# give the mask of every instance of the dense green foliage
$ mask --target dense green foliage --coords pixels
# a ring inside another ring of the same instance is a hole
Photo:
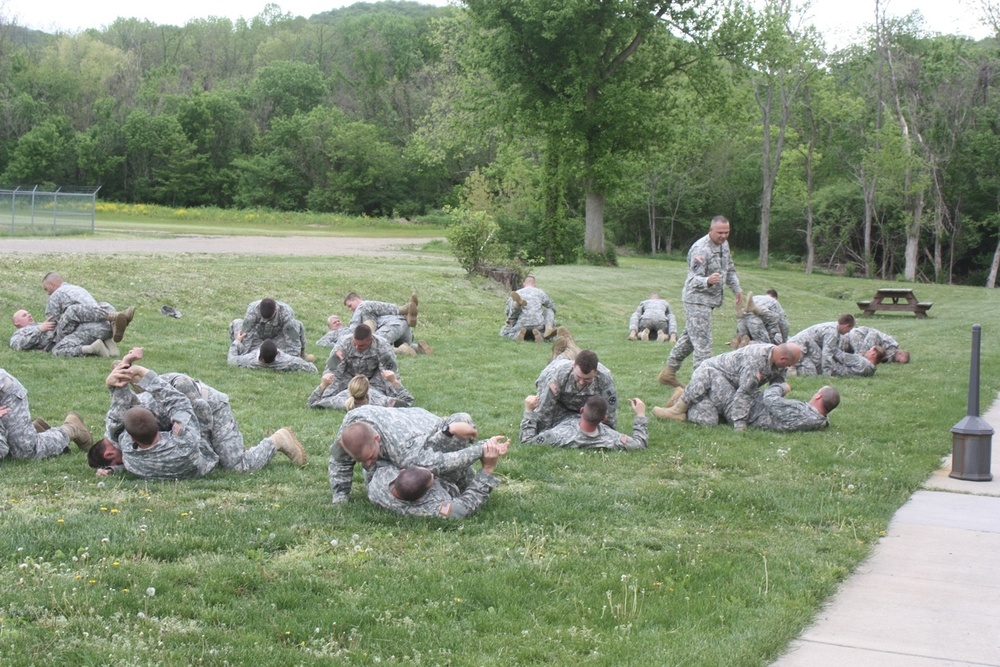
[[[935,303],[928,320],[893,314],[871,319],[914,353],[910,365],[881,367],[875,377],[837,381],[844,398],[825,432],[801,434],[742,433],[653,420],[649,450],[625,455],[515,447],[497,468],[504,482],[477,516],[457,524],[404,520],[378,512],[364,500],[360,472],[350,503],[333,508],[326,476],[327,451],[342,415],[305,408],[305,399],[320,377],[234,370],[226,365],[226,325],[253,299],[269,294],[291,303],[315,342],[329,313],[347,314],[340,301],[347,290],[402,303],[414,289],[421,296],[418,335],[434,346],[435,356],[400,359],[402,377],[420,405],[440,414],[468,410],[484,435],[517,433],[524,398],[549,355],[549,345],[520,344],[498,337],[506,291],[492,282],[471,278],[444,254],[437,260],[421,257],[323,258],[159,256],[5,256],[0,271],[6,305],[41,312],[46,298],[39,279],[52,268],[118,306],[139,307],[124,344],[145,345],[149,368],[189,372],[228,393],[246,438],[251,444],[280,426],[293,427],[309,451],[309,464],[299,471],[282,459],[250,476],[221,471],[203,479],[176,483],[96,478],[78,453],[38,462],[4,461],[0,521],[0,648],[4,665],[358,664],[550,665],[766,665],[777,656],[883,534],[889,519],[950,450],[950,428],[965,414],[969,326],[983,324],[983,369],[1000,365],[1000,296],[976,288],[923,285],[918,296]],[[621,395],[662,403],[667,393],[655,380],[669,346],[625,341],[628,314],[654,289],[678,306],[684,262],[623,256],[619,269],[576,265],[537,268],[536,276],[558,305],[560,320],[613,371]],[[57,423],[68,409],[79,409],[89,427],[99,433],[109,397],[102,383],[110,365],[101,359],[60,359],[37,353],[16,353],[3,346],[0,364],[27,385],[33,413]],[[854,299],[870,298],[879,282],[777,269],[752,270],[752,256],[738,257],[744,290],[777,287],[795,330],[854,309]],[[716,352],[733,331],[729,304],[714,315]],[[793,377],[794,396],[809,397],[821,381]],[[994,397],[1000,389],[996,374],[983,374],[983,396]],[[158,314],[163,303],[182,310],[181,320]]]
[[[760,251],[760,263],[790,260],[858,275],[973,284],[994,283],[998,242],[997,83],[991,75],[1000,57],[995,41],[926,34],[911,20],[879,23],[865,41],[831,52],[789,3],[630,0],[613,3],[469,1],[438,8],[409,1],[364,3],[306,18],[281,13],[273,4],[252,20],[198,19],[178,27],[128,19],[75,35],[46,35],[0,21],[0,183],[100,185],[101,200],[177,207],[216,206],[408,218],[451,206],[490,213],[500,227],[500,240],[528,263],[573,263],[586,245],[592,258],[603,252],[604,241],[646,252],[671,252],[701,235],[708,218],[722,212],[734,222],[733,246]]]

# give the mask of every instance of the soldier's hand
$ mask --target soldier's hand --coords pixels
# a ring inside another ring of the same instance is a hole
[[[506,454],[509,449],[510,441],[506,436],[500,435],[492,437],[486,441],[484,447],[495,447],[498,455],[499,456]]]
[[[56,322],[47,318],[46,320],[39,324],[38,323],[38,327],[39,331],[46,332],[54,330],[56,327]]]
[[[791,391],[792,390],[790,384],[786,383],[782,383],[781,388],[782,386],[783,395],[788,395]]]
[[[528,396],[524,399],[525,411],[532,412],[536,410],[539,402],[539,398],[537,394]]]
[[[740,306],[742,303],[742,292],[738,292],[735,296],[735,302],[736,306]]]
[[[334,374],[331,372],[327,372],[323,374],[320,385],[321,388],[325,389],[331,385],[334,379]]]
[[[721,275],[717,272],[716,272],[707,277],[707,283],[710,285],[715,285],[719,283],[721,279]]]
[[[112,475],[114,471],[111,467],[104,467],[102,468],[98,468],[95,472],[96,476],[104,477]]]
[[[6,416],[9,412],[9,407],[0,405],[0,418],[2,418]]]
[[[477,434],[477,430],[473,424],[466,422],[459,421],[450,424],[448,430],[452,436],[464,439],[471,439],[475,438]]]
[[[390,384],[397,387],[399,383],[396,374],[391,370],[382,370],[382,377]]]
[[[133,347],[123,358],[123,363],[130,364],[138,360],[143,358],[144,348],[140,347]]]
[[[640,417],[644,417],[646,412],[646,406],[644,402],[640,399],[636,397],[629,400],[631,408],[636,415]]]

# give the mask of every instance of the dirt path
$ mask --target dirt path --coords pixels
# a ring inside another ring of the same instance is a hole
[[[146,237],[124,238],[77,237],[16,239],[0,237],[0,254],[14,253],[31,254],[64,253],[103,254],[133,253],[153,254],[193,253],[198,254],[245,254],[307,256],[330,255],[375,256],[420,256],[413,249],[436,238],[405,238],[313,237],[291,236],[286,237],[183,235],[156,238]]]

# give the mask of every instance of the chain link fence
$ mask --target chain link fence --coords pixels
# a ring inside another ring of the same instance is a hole
[[[36,185],[19,185],[15,186],[0,186],[0,225],[6,228],[10,236],[66,235],[93,232],[95,225],[96,196],[101,186],[75,186],[48,188]]]

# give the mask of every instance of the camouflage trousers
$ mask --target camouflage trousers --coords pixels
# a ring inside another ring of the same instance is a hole
[[[669,356],[666,365],[677,371],[685,359],[693,353],[694,368],[698,368],[702,362],[712,357],[712,324],[711,317],[713,309],[709,306],[684,302],[685,326]]]
[[[32,423],[26,389],[14,377],[0,371],[0,405],[8,409],[6,416],[0,418],[0,458],[11,456],[15,458],[38,459],[59,455],[65,451],[70,441],[69,437],[61,428],[54,428],[38,434]]]

